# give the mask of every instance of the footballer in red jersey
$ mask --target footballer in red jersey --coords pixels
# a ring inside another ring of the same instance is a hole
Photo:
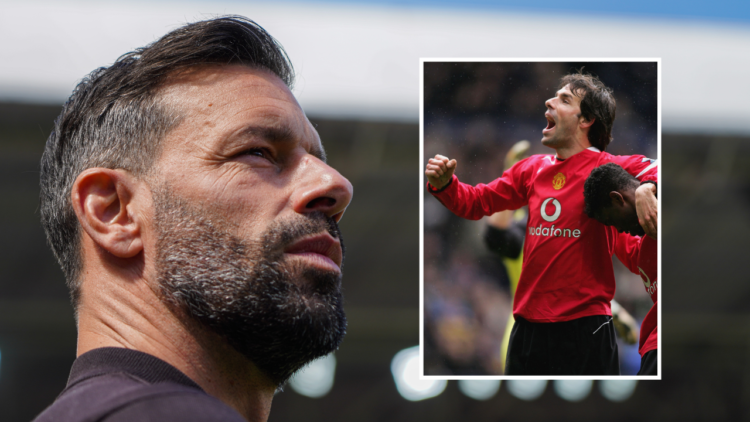
[[[548,125],[542,132],[542,144],[555,149],[556,155],[535,155],[519,162],[492,183],[472,186],[461,183],[454,174],[458,163],[440,154],[429,160],[425,171],[429,192],[451,211],[461,217],[475,220],[505,209],[515,209],[528,205],[529,212],[522,272],[514,300],[513,312],[516,320],[511,336],[506,369],[506,375],[619,375],[619,366],[610,306],[616,288],[611,259],[615,246],[616,232],[589,217],[584,212],[583,184],[592,169],[609,162],[616,162],[642,181],[656,180],[656,162],[643,156],[614,156],[603,151],[610,142],[615,113],[615,101],[610,89],[593,76],[579,73],[563,77],[555,96],[545,102]],[[656,236],[656,200],[649,188],[639,194],[638,215],[644,228]]]
[[[621,167],[611,163],[594,169],[587,179],[584,186],[585,210],[588,216],[606,225],[615,227],[619,233],[616,239],[615,254],[630,271],[640,276],[643,281],[646,291],[650,294],[653,305],[642,322],[639,345],[639,352],[642,358],[641,365],[638,375],[657,375],[657,351],[658,347],[657,322],[657,243],[655,239],[647,235],[639,224],[635,209],[635,193],[640,183]],[[655,184],[651,189],[656,190]]]

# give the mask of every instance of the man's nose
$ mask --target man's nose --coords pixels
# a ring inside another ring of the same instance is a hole
[[[351,200],[353,193],[353,188],[350,182],[337,171],[316,157],[308,154],[302,160],[297,178],[298,185],[293,196],[294,211],[298,213],[322,212],[338,222]]]
[[[552,106],[552,102],[554,98],[551,98],[545,101],[545,106],[548,108],[553,108]]]

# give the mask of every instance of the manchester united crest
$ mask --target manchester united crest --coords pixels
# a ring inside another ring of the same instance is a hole
[[[565,175],[561,173],[559,173],[554,176],[552,181],[554,190],[558,190],[560,189],[565,185],[566,179]]]

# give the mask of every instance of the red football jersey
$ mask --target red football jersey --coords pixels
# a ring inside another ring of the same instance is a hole
[[[515,295],[513,313],[532,322],[560,322],[593,315],[611,315],[610,304],[615,292],[615,282],[611,258],[615,246],[616,230],[605,226],[584,213],[583,184],[593,168],[609,162],[615,162],[641,180],[657,180],[657,166],[655,161],[643,156],[615,156],[592,147],[564,160],[559,159],[552,155],[536,155],[523,160],[504,172],[502,177],[488,184],[480,184],[474,187],[460,182],[455,175],[449,185],[437,192],[428,182],[428,190],[450,210],[460,217],[476,220],[502,210],[529,207],[522,271]]]
[[[620,233],[617,239],[615,253],[622,263],[632,272],[641,276],[646,290],[651,296],[653,305],[642,322],[640,334],[639,352],[642,356],[647,352],[658,348],[657,337],[657,242],[648,236],[638,237],[631,236],[625,233]]]

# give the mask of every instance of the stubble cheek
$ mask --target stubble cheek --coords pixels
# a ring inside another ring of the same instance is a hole
[[[194,200],[212,214],[214,221],[226,231],[234,232],[241,239],[248,242],[257,241],[268,229],[278,217],[284,209],[283,201],[278,200],[279,195],[266,187],[264,182],[255,182],[244,177],[239,170],[235,171],[231,170],[220,179],[215,179],[202,184],[203,194]]]

